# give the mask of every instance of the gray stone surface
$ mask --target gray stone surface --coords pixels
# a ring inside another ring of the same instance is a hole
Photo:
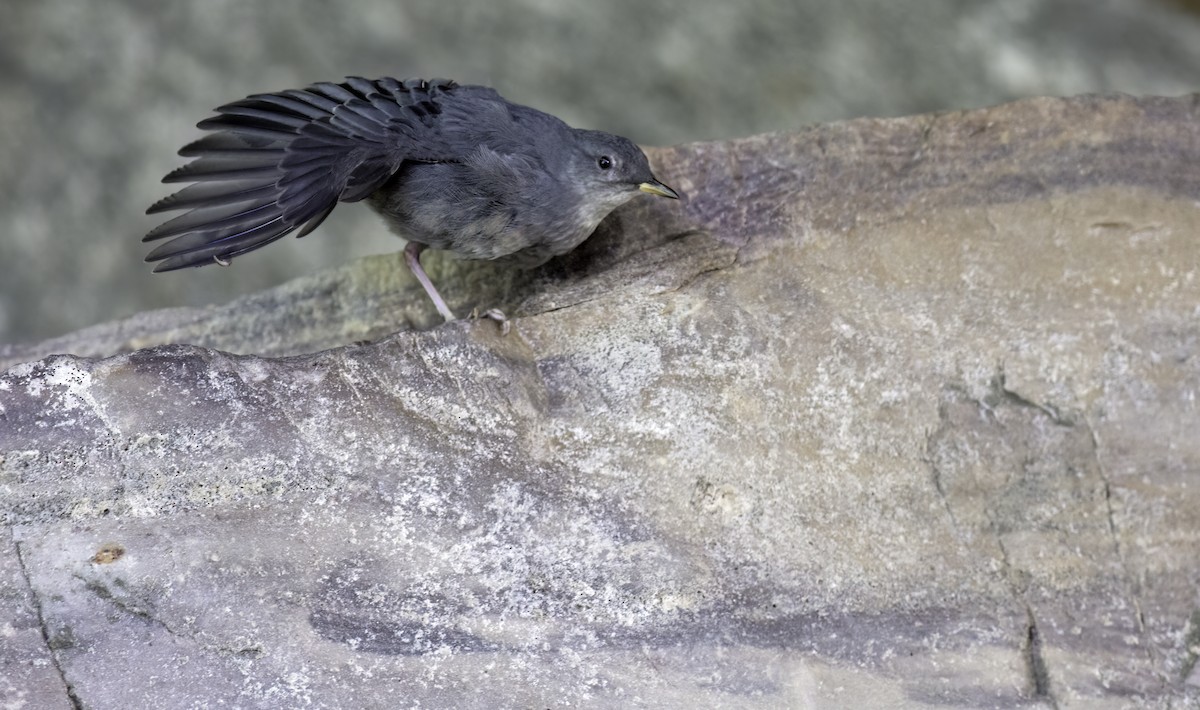
[[[427,0],[358,0],[352,8],[319,0],[171,3],[152,0],[7,2],[0,28],[0,293],[0,343],[36,341],[146,310],[168,307],[206,307],[366,255],[394,251],[399,243],[365,207],[340,208],[311,239],[286,239],[240,261],[234,267],[155,276],[142,261],[147,249],[137,240],[157,223],[142,211],[166,192],[159,178],[182,163],[174,151],[199,135],[193,126],[215,106],[253,92],[286,88],[350,73],[446,76],[498,86],[506,96],[553,112],[580,126],[611,130],[652,146],[727,138],[858,116],[892,116],[987,105],[1030,95],[1066,95],[1096,91],[1172,95],[1196,90],[1200,67],[1200,22],[1174,4],[1157,0],[1018,0],[990,3],[973,0],[840,0],[695,0],[684,2],[502,0],[469,4]]]
[[[7,354],[10,367],[0,378],[0,498],[12,540],[3,562],[19,605],[2,628],[29,629],[2,658],[53,658],[51,677],[21,676],[22,690],[65,700],[64,681],[83,707],[764,707],[1193,707],[1200,703],[1200,485],[1200,364],[1199,103],[1196,99],[1037,99],[980,111],[850,123],[652,152],[657,174],[689,194],[681,206],[644,200],[619,211],[579,252],[526,276],[472,263],[439,263],[443,290],[460,304],[502,305],[517,316],[509,338],[484,320],[383,336],[373,329],[421,325],[430,315],[391,257],[374,257],[212,310],[155,313]]]
[[[35,708],[58,709],[71,707],[71,697],[51,649],[56,647],[59,639],[44,636],[40,609],[29,584],[28,570],[24,566],[24,561],[12,539],[12,528],[6,526],[5,535],[0,553],[0,598],[3,602],[3,611],[0,615],[0,700],[5,708]]]

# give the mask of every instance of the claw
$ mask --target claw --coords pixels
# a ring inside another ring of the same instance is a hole
[[[500,328],[502,336],[507,336],[511,329],[511,323],[501,309],[493,308],[485,311],[481,314],[477,308],[472,311],[471,316],[472,319],[486,318],[496,321]]]

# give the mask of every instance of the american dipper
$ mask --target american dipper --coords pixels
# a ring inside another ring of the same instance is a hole
[[[194,183],[152,205],[146,213],[189,210],[149,232],[142,241],[174,237],[147,254],[146,261],[159,261],[155,272],[213,264],[228,265],[234,257],[255,250],[300,228],[298,238],[315,230],[339,202],[366,200],[407,241],[405,260],[447,322],[455,317],[421,267],[419,256],[426,247],[449,250],[465,258],[511,261],[522,267],[536,266],[581,244],[610,212],[641,192],[677,199],[678,193],[654,178],[645,155],[630,139],[598,131],[575,129],[552,115],[507,101],[491,88],[444,81],[347,78],[343,84],[317,83],[305,89],[255,95],[220,107],[197,127],[214,132],[180,149],[179,155],[197,159],[165,176],[163,183]],[[503,313],[489,310],[488,315],[504,322]]]

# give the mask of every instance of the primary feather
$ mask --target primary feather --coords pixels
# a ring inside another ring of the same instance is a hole
[[[460,92],[485,100],[497,94],[483,87],[461,87],[448,80],[369,80],[351,76],[343,84],[319,83],[302,90],[257,95],[217,108],[217,115],[200,122],[199,128],[215,132],[184,147],[179,154],[195,160],[164,178],[165,183],[194,183],[151,206],[147,213],[188,210],[148,233],[143,241],[172,238],[149,253],[146,261],[160,261],[155,272],[216,263],[258,248],[300,229],[301,237],[316,228],[340,201],[354,202],[369,196],[395,175],[405,161],[436,162],[459,160],[452,142],[443,140],[437,120],[445,100]]]

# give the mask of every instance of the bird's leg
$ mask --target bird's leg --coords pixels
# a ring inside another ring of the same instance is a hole
[[[423,269],[420,262],[420,254],[427,246],[410,240],[404,250],[405,259],[408,266],[434,304],[438,311],[447,322],[457,320]]]
[[[447,322],[452,321],[456,319],[423,269],[420,262],[420,255],[427,246],[410,240],[404,250],[405,260],[411,271],[421,284],[439,312]],[[507,335],[511,327],[507,318],[503,312],[498,309],[491,309],[483,313],[481,317],[489,318],[497,322],[500,326],[502,335]],[[471,314],[473,318],[480,317],[476,311]]]

